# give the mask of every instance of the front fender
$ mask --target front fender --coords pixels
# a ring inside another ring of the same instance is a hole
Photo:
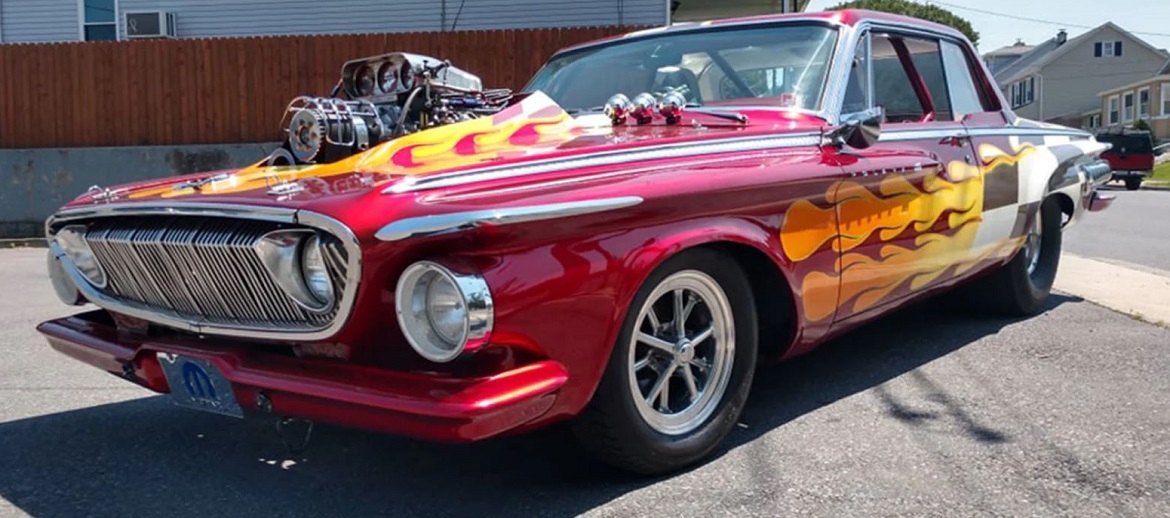
[[[555,415],[574,415],[590,401],[604,372],[630,305],[643,282],[663,262],[687,249],[714,243],[732,243],[749,246],[767,255],[788,278],[789,272],[779,254],[778,234],[770,230],[775,222],[736,217],[709,217],[667,223],[576,238],[501,255],[482,271],[492,291],[497,310],[493,343],[512,347],[530,354],[555,360],[567,368],[569,377],[551,413]]]

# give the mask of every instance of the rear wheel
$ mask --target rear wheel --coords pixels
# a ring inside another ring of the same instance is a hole
[[[599,387],[586,411],[576,420],[574,428],[581,442],[607,463],[642,474],[658,474],[682,468],[705,457],[725,438],[736,422],[746,401],[756,361],[757,324],[750,286],[742,270],[728,258],[710,250],[700,249],[679,254],[656,269],[640,288],[628,312]]]
[[[969,288],[987,310],[992,312],[1016,316],[1026,316],[1040,311],[1051,291],[1058,268],[1062,242],[1062,214],[1058,200],[1051,197],[1044,201],[1027,231],[1023,247],[1009,263]]]
[[[1124,178],[1125,185],[1127,190],[1132,191],[1139,190],[1143,179],[1139,176],[1132,176]]]

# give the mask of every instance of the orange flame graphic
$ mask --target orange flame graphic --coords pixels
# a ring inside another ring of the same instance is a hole
[[[854,314],[872,308],[886,300],[902,286],[918,291],[946,274],[960,275],[987,259],[1004,257],[1018,247],[1019,239],[1014,239],[978,253],[971,252],[982,218],[984,194],[984,174],[1001,166],[1012,166],[1036,148],[1024,143],[1013,156],[992,145],[980,146],[982,168],[955,161],[947,165],[949,180],[942,177],[939,169],[927,170],[920,189],[901,175],[885,176],[878,185],[878,195],[853,180],[836,182],[828,190],[825,199],[831,206],[823,209],[804,199],[790,207],[782,225],[780,239],[785,254],[793,261],[804,261],[829,243],[840,254],[832,271],[813,271],[801,279],[802,306],[809,321],[819,321],[832,317],[838,309],[848,307]],[[876,234],[879,243],[891,242],[911,228],[916,232],[912,248],[891,244],[881,245],[875,258],[865,253],[849,252],[864,244]],[[836,298],[825,289],[831,286],[840,286]]]
[[[289,167],[268,167],[265,160],[240,170],[226,179],[210,183],[199,190],[191,189],[175,190],[168,186],[132,194],[134,198],[157,196],[169,197],[184,196],[200,192],[207,194],[233,193],[268,187],[273,184],[352,173],[379,173],[391,175],[415,175],[472,165],[502,158],[519,156],[562,144],[580,134],[580,125],[543,93],[536,92],[514,105],[494,115],[430,129],[398,138],[334,163]]]

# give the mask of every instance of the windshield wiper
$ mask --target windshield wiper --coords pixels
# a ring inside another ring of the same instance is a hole
[[[685,107],[684,113],[688,112],[692,112],[738,122],[742,124],[747,124],[750,118],[746,115],[736,111],[705,107],[701,105],[692,103],[688,103]]]

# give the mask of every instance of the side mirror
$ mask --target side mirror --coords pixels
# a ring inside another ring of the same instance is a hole
[[[828,136],[833,143],[838,146],[846,145],[855,149],[864,149],[870,147],[879,140],[881,133],[881,122],[883,115],[881,107],[875,107],[853,114],[842,116],[841,125],[829,132]]]

